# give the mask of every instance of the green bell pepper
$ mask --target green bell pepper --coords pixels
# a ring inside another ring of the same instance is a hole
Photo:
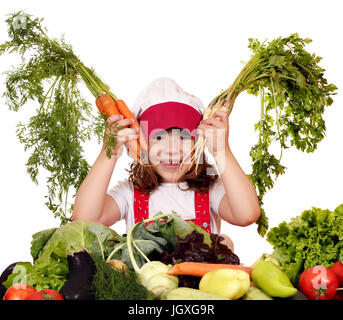
[[[252,273],[252,279],[255,284],[262,290],[269,295],[273,297],[279,297],[284,298],[292,296],[297,293],[297,289],[293,286],[288,277],[277,265],[270,261],[261,261],[253,268]]]

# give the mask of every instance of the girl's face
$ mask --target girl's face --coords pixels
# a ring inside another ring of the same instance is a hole
[[[194,145],[194,140],[188,131],[177,128],[173,128],[168,130],[163,130],[151,135],[149,142],[149,160],[152,165],[154,170],[162,177],[164,182],[174,183],[189,170],[191,166],[190,160],[190,152]],[[183,160],[184,160],[183,166],[179,166]]]

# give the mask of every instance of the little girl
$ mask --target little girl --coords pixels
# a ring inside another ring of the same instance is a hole
[[[107,157],[104,146],[90,171],[78,190],[74,204],[73,219],[95,221],[110,226],[122,219],[126,220],[127,231],[136,223],[154,215],[159,211],[166,213],[174,211],[186,220],[191,220],[208,232],[220,233],[220,223],[221,219],[238,226],[247,226],[257,221],[260,213],[259,203],[254,187],[237,162],[231,151],[228,140],[229,130],[228,116],[225,112],[217,111],[212,118],[201,121],[204,107],[199,99],[185,92],[170,78],[160,78],[152,82],[138,97],[132,109],[136,118],[140,123],[148,144],[148,165],[143,165],[135,161],[131,164],[128,179],[122,180],[108,190],[111,177],[117,161],[122,153],[123,145],[127,145],[127,141],[138,139],[138,131],[128,127],[132,123],[130,119],[123,119],[118,115],[114,115],[106,120],[123,127],[118,133],[118,142],[111,158]],[[196,172],[194,162],[189,161],[190,153],[199,134],[206,138],[208,149],[216,162],[220,175],[216,173],[215,168],[207,162],[205,153]],[[226,243],[233,251],[233,242],[226,237]]]

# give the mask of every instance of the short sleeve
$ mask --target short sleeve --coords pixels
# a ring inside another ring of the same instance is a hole
[[[209,195],[210,199],[210,206],[215,213],[216,214],[218,215],[219,206],[222,199],[226,192],[225,188],[221,179],[218,179],[217,181],[210,189]]]
[[[115,200],[119,208],[120,208],[121,218],[122,219],[126,218],[129,208],[129,204],[131,200],[132,196],[132,189],[131,185],[127,179],[120,181],[111,188],[107,193],[109,195]]]

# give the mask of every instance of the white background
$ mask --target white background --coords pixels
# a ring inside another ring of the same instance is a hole
[[[115,94],[131,105],[142,89],[153,79],[163,76],[174,78],[185,90],[197,96],[207,105],[221,90],[228,88],[243,66],[241,62],[249,60],[248,38],[271,39],[297,32],[302,38],[310,37],[313,41],[306,49],[324,58],[320,64],[327,70],[325,76],[339,88],[334,104],[325,111],[327,134],[313,155],[291,150],[284,152],[283,164],[288,168],[286,174],[280,177],[271,191],[264,197],[265,206],[271,228],[313,206],[332,209],[343,202],[342,127],[343,114],[342,83],[342,19],[338,1],[218,1],[101,1],[13,1],[0,1],[0,43],[8,40],[5,19],[7,14],[21,10],[38,17],[43,17],[50,36],[58,38],[64,33],[66,42],[72,45],[75,52],[86,65],[94,67],[97,73],[108,83]],[[34,113],[36,107],[35,103],[28,104],[17,113],[8,110],[4,98],[0,96],[0,215],[0,271],[14,261],[31,261],[30,244],[32,234],[41,230],[59,226],[59,222],[44,205],[46,192],[44,172],[39,178],[39,186],[34,185],[24,167],[30,153],[24,151],[16,136],[16,125],[19,121],[26,123]],[[230,144],[234,154],[245,172],[250,173],[250,148],[258,140],[253,126],[259,117],[259,99],[243,93],[236,102],[230,121]],[[248,265],[255,261],[263,252],[271,253],[272,247],[256,233],[256,224],[246,227],[236,227],[223,222],[222,231],[230,235],[235,244],[235,251],[243,263]],[[111,185],[128,176],[125,170],[131,161],[125,153],[119,161],[112,177]],[[101,149],[96,140],[85,146],[87,160],[92,164]],[[0,72],[6,71],[17,62],[11,55],[0,56]],[[119,233],[125,233],[125,222],[120,222],[112,227]],[[0,94],[5,91],[5,77],[2,73],[0,77]],[[85,96],[94,102],[89,93],[82,89]]]

